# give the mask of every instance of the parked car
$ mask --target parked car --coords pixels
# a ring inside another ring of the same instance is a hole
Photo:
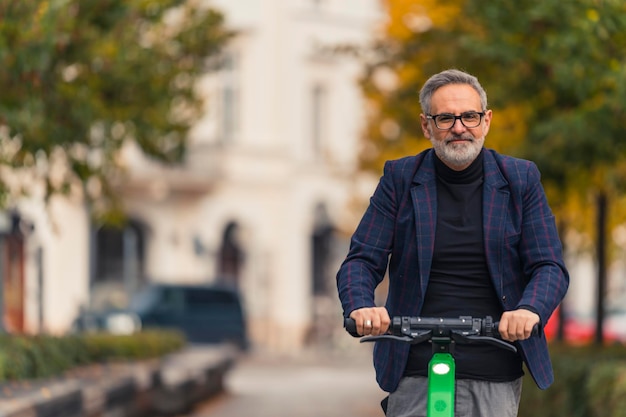
[[[168,328],[180,330],[190,343],[206,344],[231,343],[242,349],[248,349],[248,343],[245,318],[239,293],[230,287],[211,285],[152,284],[132,297],[127,309],[110,309],[103,311],[87,311],[80,314],[73,322],[72,327],[73,332],[86,332],[103,331],[118,334],[128,334],[150,328]]]
[[[564,338],[566,342],[579,345],[592,343],[595,339],[596,335],[596,324],[595,317],[590,315],[570,314],[565,319],[564,330]],[[609,309],[606,313],[603,324],[603,338],[606,343],[618,343],[622,344],[626,343],[626,311]],[[556,339],[559,322],[558,309],[549,320],[544,329],[547,338],[550,340]]]

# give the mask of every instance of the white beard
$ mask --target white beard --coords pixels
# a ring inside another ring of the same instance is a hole
[[[448,137],[442,140],[430,139],[436,154],[446,165],[448,165],[455,168],[462,169],[466,167],[474,161],[479,154],[484,144],[485,139],[484,137],[476,138],[468,134],[462,137],[467,141],[461,142],[451,142],[452,138]],[[435,136],[431,134],[431,139]]]

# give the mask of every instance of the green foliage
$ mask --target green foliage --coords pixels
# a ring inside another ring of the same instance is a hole
[[[59,375],[72,368],[83,365],[119,360],[139,360],[159,357],[182,348],[185,343],[185,339],[179,332],[171,331],[149,331],[130,336],[119,336],[100,334],[88,334],[62,337],[44,336],[20,336],[4,335],[0,337],[0,381],[9,381],[49,377]]]
[[[199,2],[179,0],[110,0],[92,1],[70,0],[5,0],[0,3],[0,81],[0,167],[25,168],[46,184],[47,194],[68,192],[78,185],[99,183],[98,191],[86,196],[94,198],[115,196],[109,186],[110,179],[122,171],[116,158],[121,147],[128,140],[136,141],[147,155],[165,162],[178,162],[185,151],[186,132],[199,115],[201,102],[195,93],[194,81],[207,70],[206,60],[217,55],[231,35],[223,26],[223,17],[217,11],[200,6]],[[6,175],[0,178],[0,197],[8,192]]]
[[[447,68],[459,68],[475,74],[487,90],[494,115],[486,146],[537,162],[551,203],[563,226],[576,229],[588,236],[594,236],[589,197],[591,190],[604,192],[614,204],[610,227],[626,221],[626,212],[618,208],[626,189],[626,113],[626,3],[620,0],[581,0],[563,1],[461,0],[412,2],[407,0],[386,0],[390,19],[385,33],[369,52],[362,84],[370,112],[361,159],[363,168],[380,174],[384,160],[418,152],[430,145],[423,137],[419,120],[418,92],[428,76]]]
[[[185,339],[183,335],[176,331],[170,331],[166,332],[158,331],[146,331],[141,333],[139,339],[137,335],[118,336],[104,333],[92,334],[83,338],[84,343],[92,361],[100,362],[115,359],[136,359],[157,357],[167,353],[181,348]]]
[[[80,339],[76,338],[59,338],[44,336],[22,337],[3,336],[0,343],[4,347],[0,353],[0,379],[20,379],[26,376],[34,376],[45,377],[57,374],[70,367],[85,363],[87,354]]]
[[[624,361],[616,362],[617,361],[598,364],[590,373],[587,385],[590,395],[590,401],[591,416],[596,417],[607,416],[606,411],[610,409],[611,417],[626,417],[626,364]]]
[[[467,55],[472,57],[471,70],[482,76],[490,90],[494,92],[492,102],[498,107],[511,100],[527,103],[530,111],[527,119],[519,121],[530,126],[522,154],[536,161],[547,178],[562,185],[570,183],[569,173],[585,172],[590,181],[578,189],[585,190],[590,186],[608,188],[619,186],[620,180],[609,175],[604,168],[622,164],[626,155],[626,146],[621,138],[626,132],[626,121],[623,105],[626,89],[626,25],[625,4],[620,1],[577,0],[568,2],[552,1],[534,2],[530,1],[514,2],[498,0],[486,4],[474,0],[466,2],[466,12],[476,17],[470,24],[484,29],[460,35]],[[462,25],[460,31],[471,29]]]
[[[529,374],[525,378],[519,417],[528,417],[540,415],[546,417],[559,417],[563,416],[574,417],[623,417],[626,410],[625,382],[626,378],[626,350],[623,345],[618,345],[602,347],[590,346],[577,347],[564,345],[556,345],[551,348],[552,359],[555,375],[555,383],[545,391],[537,389]]]

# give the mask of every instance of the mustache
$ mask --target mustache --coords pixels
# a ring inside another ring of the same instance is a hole
[[[463,140],[473,142],[477,139],[473,136],[468,134],[460,135],[454,135],[454,134],[449,136],[445,138],[445,143],[449,143],[453,141]]]

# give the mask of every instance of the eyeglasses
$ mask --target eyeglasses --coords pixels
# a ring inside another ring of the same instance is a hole
[[[465,112],[458,116],[450,113],[444,113],[433,115],[427,114],[426,118],[434,121],[436,127],[441,130],[448,130],[452,128],[457,120],[460,120],[463,126],[467,128],[474,128],[480,125],[485,114],[484,112],[468,111],[470,112]]]

